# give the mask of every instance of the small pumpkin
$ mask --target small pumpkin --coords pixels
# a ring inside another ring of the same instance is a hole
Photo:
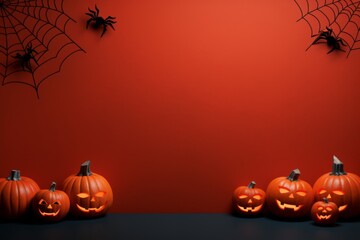
[[[304,217],[309,213],[313,203],[314,199],[313,192],[312,188],[310,184],[303,180],[299,179],[300,173],[300,169],[294,169],[288,177],[279,177],[271,181],[268,186],[266,192],[266,203],[270,212],[276,216],[286,218],[297,218]]]
[[[111,206],[113,202],[113,194],[111,186],[105,178],[98,174],[90,172],[90,161],[86,161],[81,165],[79,173],[75,175],[72,175],[66,178],[63,184],[63,190],[68,194],[70,201],[70,213],[77,217],[83,217],[88,218],[101,216],[105,214]]]
[[[317,179],[313,186],[315,200],[319,201],[326,197],[330,202],[334,202],[338,207],[340,214],[339,218],[347,219],[354,218],[360,214],[360,178],[358,175],[344,171],[344,166],[342,162],[335,156],[333,156],[333,164],[331,172],[323,175]]]
[[[32,179],[27,177],[21,176],[19,170],[12,170],[9,177],[0,179],[0,216],[2,219],[9,220],[19,219],[24,216],[30,211],[31,201],[34,196],[40,189],[37,183]]]
[[[253,181],[247,186],[241,186],[235,189],[234,193],[233,194],[233,202],[234,208],[238,214],[245,216],[254,216],[259,215],[262,211],[264,205],[266,193],[261,189],[255,187],[256,183]]]
[[[321,201],[318,201],[314,203],[311,209],[311,216],[315,223],[323,225],[334,225],[336,222],[339,216],[339,212],[338,208],[336,204],[332,202],[329,202],[327,198],[325,198]]]
[[[61,220],[66,217],[69,211],[70,207],[70,202],[69,198],[66,193],[60,190],[56,190],[56,183],[53,181],[49,189],[42,189],[38,192],[36,194],[33,199],[32,204],[32,208],[34,213],[37,218],[43,221],[50,222],[56,222]]]

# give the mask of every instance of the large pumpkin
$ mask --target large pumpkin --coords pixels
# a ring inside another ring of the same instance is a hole
[[[325,198],[321,201],[318,201],[314,203],[311,209],[311,216],[315,223],[322,225],[334,225],[338,219],[339,213],[337,205],[333,202],[329,202],[327,198]]]
[[[33,211],[36,217],[42,221],[51,222],[56,222],[61,220],[66,217],[69,211],[70,207],[70,202],[69,198],[66,193],[60,190],[56,190],[56,183],[53,181],[49,189],[42,189],[35,195],[33,199],[32,204]]]
[[[74,216],[79,217],[96,217],[104,215],[108,210],[111,206],[113,202],[113,193],[110,185],[106,179],[102,176],[98,174],[90,172],[90,161],[85,161],[81,166],[79,173],[75,175],[72,175],[65,179],[63,185],[63,189],[68,195],[70,199],[70,211]]]
[[[322,175],[314,184],[313,188],[316,201],[321,201],[325,196],[330,202],[334,202],[338,206],[340,218],[347,219],[355,217],[359,215],[360,211],[360,178],[357,174],[349,173],[345,172],[343,164],[335,155],[333,158],[333,163],[332,172]]]
[[[235,211],[241,215],[246,216],[255,216],[260,214],[263,208],[263,207],[265,200],[265,193],[262,189],[254,187],[256,183],[253,181],[247,186],[241,186],[235,189],[234,193],[233,194],[233,203]]]
[[[20,170],[12,170],[9,177],[0,179],[0,217],[7,220],[18,219],[22,217],[28,213],[30,209],[32,199],[37,192],[39,191],[39,187],[35,181],[27,177],[20,177]]]
[[[309,214],[313,203],[314,199],[312,188],[310,184],[305,181],[299,179],[300,173],[299,169],[294,169],[288,177],[279,177],[271,181],[268,186],[266,193],[266,203],[270,212],[276,216],[286,218],[297,218],[304,217]]]

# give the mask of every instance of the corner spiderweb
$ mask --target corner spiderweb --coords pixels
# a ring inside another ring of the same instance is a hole
[[[69,21],[76,22],[63,11],[63,0],[0,0],[0,76],[3,86],[13,83],[18,83],[30,86],[35,90],[39,98],[39,87],[46,79],[59,72],[66,59],[76,52],[81,51],[85,52],[82,48],[73,41],[65,32],[65,28]],[[28,60],[29,68],[24,68],[19,64],[19,60],[14,57],[17,55],[24,55],[28,46],[32,46],[33,52],[33,59]]]
[[[301,14],[299,21],[303,20],[309,25],[311,32],[311,36],[313,37],[320,32],[324,30],[328,27],[332,28],[336,37],[342,38],[347,45],[347,56],[349,56],[352,51],[360,49],[360,0],[294,0],[300,10]]]

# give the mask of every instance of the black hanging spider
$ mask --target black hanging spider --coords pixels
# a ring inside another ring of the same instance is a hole
[[[17,59],[18,61],[21,65],[24,71],[28,69],[31,73],[32,71],[32,70],[30,61],[33,60],[38,66],[38,63],[34,56],[34,53],[37,54],[39,53],[34,49],[33,50],[32,44],[33,43],[29,42],[24,50],[24,54],[17,53],[13,58]]]
[[[342,38],[334,36],[332,28],[326,27],[326,30],[321,31],[320,33],[316,35],[317,37],[314,41],[306,50],[308,50],[311,46],[316,44],[325,43],[331,48],[328,54],[334,51],[335,50],[337,50],[345,52],[345,50],[341,49],[341,45],[346,46],[347,46],[344,42]],[[324,41],[319,41],[321,40],[326,40]]]
[[[89,25],[91,22],[94,22],[93,25],[94,28],[98,28],[102,25],[103,29],[101,36],[102,37],[107,30],[107,26],[109,26],[114,30],[113,24],[117,23],[114,21],[113,21],[116,17],[109,16],[106,18],[105,19],[99,15],[100,10],[98,9],[96,5],[95,6],[96,11],[92,10],[89,8],[88,7],[89,12],[84,14],[90,16],[90,18],[87,22],[86,26],[87,30]]]

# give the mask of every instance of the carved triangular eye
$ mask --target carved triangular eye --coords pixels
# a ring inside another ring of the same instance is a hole
[[[327,192],[325,189],[323,189],[319,191],[319,194],[323,194]]]
[[[253,196],[254,199],[259,200],[263,197],[259,194],[257,194]]]
[[[103,192],[99,192],[94,195],[97,197],[104,197],[105,193],[106,192],[101,191]]]
[[[88,193],[80,193],[76,195],[81,198],[86,198],[90,196]]]
[[[237,197],[240,199],[244,199],[248,197],[247,195],[243,194]]]
[[[286,193],[290,192],[290,190],[284,187],[279,187],[280,194],[281,193]]]
[[[339,190],[334,190],[333,193],[337,195],[340,195],[341,196],[345,194],[343,191]]]
[[[296,192],[296,194],[298,194],[300,196],[306,196],[307,193],[304,191],[300,191],[302,190]]]

